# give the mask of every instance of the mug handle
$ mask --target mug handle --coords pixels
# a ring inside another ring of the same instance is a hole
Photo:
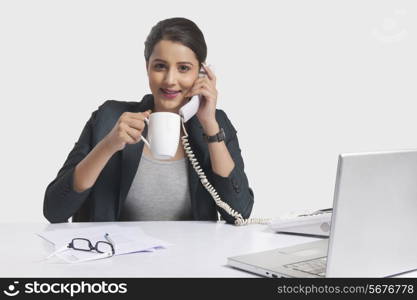
[[[141,140],[143,140],[143,141],[147,146],[150,150],[150,145],[148,141],[141,135]],[[145,121],[149,127],[149,119],[147,118],[145,118]]]

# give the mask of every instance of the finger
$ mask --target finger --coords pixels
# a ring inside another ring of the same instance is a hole
[[[205,82],[202,83],[192,89],[191,92],[194,94],[199,94],[198,92],[199,90],[203,90],[205,89],[209,91],[213,90],[212,89],[211,85],[210,85]]]
[[[149,117],[149,115],[153,112],[150,110],[148,110],[144,112],[138,112],[132,113],[134,112],[128,112],[124,113],[127,117],[136,119],[140,120],[144,120],[144,119]]]
[[[206,88],[213,89],[215,87],[215,83],[213,81],[209,81],[211,80],[207,78],[204,78],[205,80],[201,82],[201,86],[208,87]]]
[[[214,82],[216,81],[216,77],[213,71],[211,70],[209,66],[204,63],[202,63],[203,68],[207,74],[207,75],[209,79],[214,81]]]
[[[203,87],[195,89],[192,93],[192,96],[197,95],[202,95],[206,97],[210,98],[212,95],[211,91],[206,88]]]
[[[196,79],[193,84],[192,87],[198,86],[202,84],[203,83],[210,83],[210,80],[206,77],[203,77]]]
[[[123,141],[128,144],[134,144],[135,142],[135,140],[126,132],[128,131],[123,131],[122,135],[121,133],[121,138],[123,138]]]
[[[146,115],[147,119],[149,117],[152,112],[152,110],[150,109],[142,113],[145,115]]]
[[[118,129],[119,137],[123,139],[125,142],[130,143],[134,142],[134,141],[133,137],[130,136],[128,132],[129,132],[130,126],[124,122],[123,122],[119,124]]]
[[[132,119],[144,120],[145,117],[144,117],[142,112],[135,113],[131,112],[126,112],[124,113],[123,113],[120,119],[123,120],[131,119],[134,118]]]
[[[135,117],[139,116],[141,118],[149,118],[149,117],[152,112],[152,110],[147,110],[147,111],[135,113],[134,114],[133,116]]]
[[[201,85],[204,81],[205,80],[209,80],[205,78],[199,78],[195,80],[193,84],[190,88],[189,91],[190,91],[194,90],[192,89],[195,88]]]
[[[204,83],[210,83],[210,79],[207,77],[201,77],[203,78],[198,78],[194,83],[194,85],[198,85]]]
[[[188,92],[186,97],[192,97],[196,95],[198,95],[198,90],[201,88],[197,87],[192,88],[189,92]]]
[[[140,141],[141,137],[141,131],[138,130],[134,128],[130,127],[128,127],[125,132],[126,132],[129,137],[131,138],[131,142],[136,143]]]
[[[142,129],[145,125],[144,124],[145,115],[139,115],[136,113],[124,113],[121,117],[119,121],[119,123],[123,124],[127,124],[127,125],[138,129]]]
[[[138,130],[143,131],[145,124],[144,120],[140,119],[129,118],[131,119],[127,119],[123,120],[123,123],[127,124],[129,127],[134,128]]]

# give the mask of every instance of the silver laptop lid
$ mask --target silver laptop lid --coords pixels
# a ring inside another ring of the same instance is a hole
[[[417,268],[417,241],[415,237],[417,228],[417,149],[404,151],[352,154],[345,154],[339,156],[334,198],[334,208],[333,212],[326,273],[326,277],[383,277],[397,274]]]

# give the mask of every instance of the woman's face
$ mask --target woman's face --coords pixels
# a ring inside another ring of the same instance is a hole
[[[161,40],[155,45],[147,66],[147,70],[150,88],[153,95],[155,104],[154,111],[165,111],[178,113],[178,111],[187,101],[189,97],[185,97],[193,85],[194,81],[198,78],[199,64],[194,52],[189,48],[179,43],[166,40]]]

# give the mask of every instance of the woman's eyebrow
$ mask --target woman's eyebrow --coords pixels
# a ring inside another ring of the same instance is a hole
[[[193,66],[194,65],[190,62],[184,61],[180,61],[182,62],[177,62],[177,64],[189,64]],[[166,63],[168,62],[162,59],[156,58],[158,59],[154,59],[154,63],[156,61],[158,61]]]

